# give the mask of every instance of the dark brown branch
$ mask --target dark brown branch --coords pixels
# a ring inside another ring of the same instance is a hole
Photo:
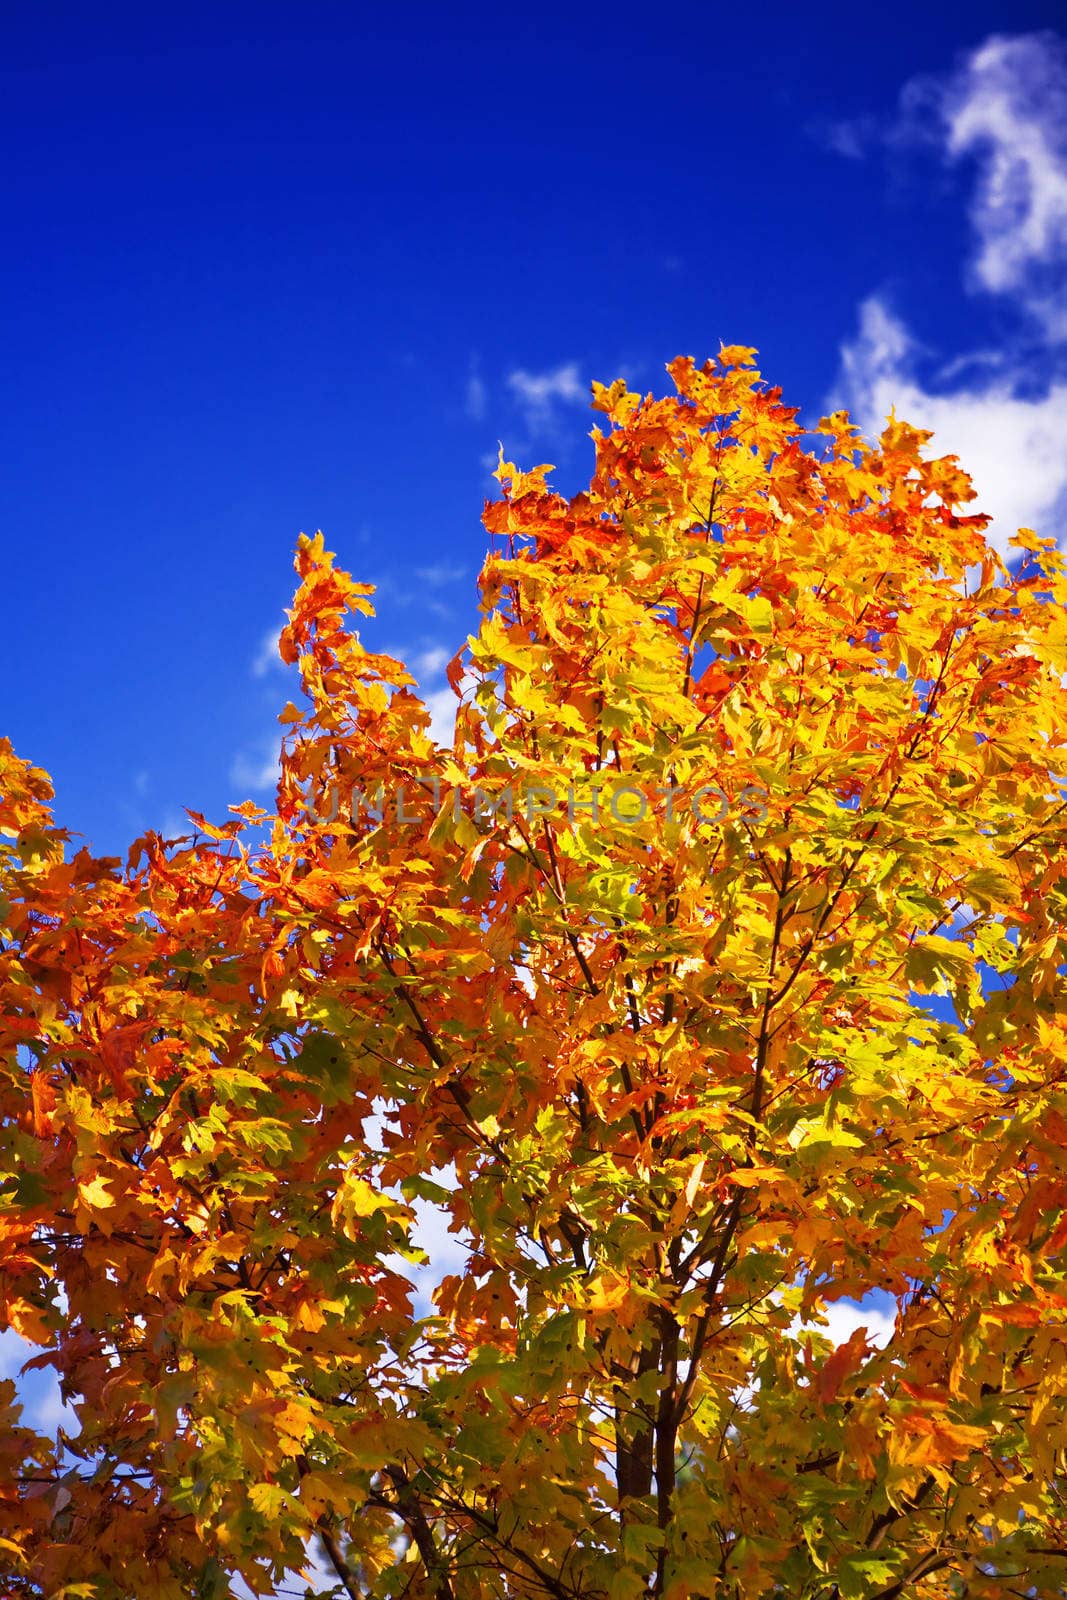
[[[366,1592],[358,1586],[355,1576],[345,1560],[333,1534],[328,1528],[319,1525],[319,1537],[337,1577],[346,1593],[353,1600],[364,1600]]]
[[[448,1573],[446,1560],[438,1549],[431,1527],[417,1495],[403,1470],[398,1467],[387,1468],[387,1474],[396,1492],[398,1509],[414,1540],[436,1600],[456,1600]]]

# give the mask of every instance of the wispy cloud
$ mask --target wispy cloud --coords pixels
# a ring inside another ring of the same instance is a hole
[[[15,1382],[17,1401],[24,1407],[23,1422],[45,1433],[53,1433],[61,1423],[70,1435],[78,1432],[77,1416],[72,1407],[63,1402],[56,1373],[50,1367],[23,1374],[21,1370],[24,1363],[42,1354],[39,1347],[22,1338],[12,1328],[0,1332],[0,1378]]]
[[[447,1207],[417,1198],[413,1203],[415,1218],[411,1231],[412,1244],[426,1252],[428,1259],[427,1264],[410,1274],[417,1293],[419,1315],[433,1315],[433,1294],[446,1276],[466,1270],[472,1247],[471,1236],[467,1230],[453,1232],[451,1228],[452,1217]],[[457,1179],[453,1168],[434,1170],[431,1175],[434,1182],[448,1188],[456,1187]]]
[[[430,735],[438,743],[448,747],[452,747],[455,731],[455,721],[458,704],[457,698],[450,686],[446,686],[431,691],[423,696],[424,703],[430,713]]]
[[[441,589],[464,574],[466,569],[442,563],[417,568],[413,573],[406,569],[399,579],[384,573],[378,573],[373,576],[376,591],[375,602],[381,616],[399,609],[417,606],[421,614],[431,614],[446,619],[453,614],[453,607],[431,591]]]
[[[876,118],[870,114],[865,114],[861,117],[837,120],[814,120],[807,129],[817,141],[832,152],[847,159],[858,161],[866,158],[881,139],[883,132]]]
[[[1019,297],[1055,341],[1067,340],[1067,41],[1048,31],[1012,37],[995,34],[969,57],[961,70],[944,86],[943,111],[951,160],[972,156],[978,160],[979,180],[970,212],[978,249],[973,269],[976,283],[987,290]]]
[[[445,670],[457,647],[437,641],[423,639],[419,644],[395,644],[386,652],[404,663],[416,680],[416,691],[431,715],[430,734],[437,742],[451,747],[454,735],[455,719],[459,703],[456,694],[445,678]],[[465,677],[460,683],[464,691],[474,683]]]
[[[1010,36],[996,33],[964,57],[954,69],[941,74],[916,76],[903,85],[896,110],[880,121],[869,113],[857,118],[814,125],[811,131],[821,144],[848,159],[860,160],[878,148],[892,152],[933,151],[947,170],[969,165],[975,179],[969,209],[973,244],[967,287],[1012,298],[1051,342],[1067,343],[1067,40],[1048,30]]]
[[[1019,526],[1032,527],[1045,536],[1067,538],[1067,380],[1062,371],[1067,332],[1067,42],[1049,31],[1010,36],[993,34],[946,73],[912,78],[903,86],[895,115],[880,125],[868,117],[822,130],[823,142],[854,159],[879,144],[887,150],[933,151],[946,172],[966,164],[974,182],[969,207],[973,247],[964,271],[966,289],[997,294],[1023,314],[1018,340],[945,358],[919,343],[881,296],[869,297],[860,307],[858,333],[842,346],[838,385],[830,405],[846,405],[867,433],[879,432],[891,407],[913,424],[933,430],[932,451],[958,455],[979,496],[967,509],[991,514],[990,541],[1003,553]],[[1050,379],[1035,383],[1035,355]]]
[[[981,351],[964,366],[958,360],[938,373],[929,355],[881,299],[873,296],[861,306],[858,336],[842,347],[838,386],[827,405],[846,405],[867,434],[878,433],[891,408],[913,425],[934,430],[931,452],[956,455],[972,477],[979,497],[966,510],[987,512],[995,519],[987,537],[1002,553],[1019,526],[1032,527],[1047,537],[1067,537],[1067,383],[1053,383],[1042,397],[1019,391],[1026,372],[1016,372],[1009,361],[983,361]],[[945,388],[947,373],[970,372],[970,382]],[[929,377],[919,375],[933,364]]]
[[[255,678],[262,678],[275,668],[281,668],[285,665],[280,658],[278,648],[281,629],[277,627],[263,635],[250,666],[251,675]]]
[[[464,577],[467,569],[463,566],[442,562],[420,567],[415,569],[415,576],[420,582],[435,588],[443,587]]]
[[[808,1327],[826,1337],[836,1346],[846,1343],[855,1330],[863,1326],[867,1331],[870,1346],[882,1348],[889,1343],[895,1331],[896,1315],[895,1310],[879,1304],[875,1297],[869,1296],[862,1301],[840,1300],[827,1303],[821,1310],[826,1323],[812,1321],[806,1324],[797,1317],[790,1331],[799,1338]]]
[[[24,1362],[39,1353],[37,1348],[18,1334],[12,1329],[8,1328],[0,1331],[0,1379],[13,1379],[17,1377]]]
[[[472,370],[468,377],[465,394],[464,411],[467,418],[473,421],[481,421],[486,415],[488,399],[486,385],[476,370]]]
[[[452,655],[446,646],[435,645],[417,652],[412,659],[412,670],[420,681],[442,673]]]
[[[532,432],[543,432],[554,420],[559,405],[589,404],[589,387],[580,380],[578,362],[570,361],[550,370],[539,372],[517,369],[508,374],[506,381],[508,387],[522,408],[528,429]]]
[[[239,752],[233,760],[230,771],[230,780],[240,791],[260,792],[273,790],[278,780],[280,769],[280,754],[277,744],[272,742],[268,747],[261,747],[262,753]]]
[[[563,365],[551,371],[535,374],[522,369],[517,369],[508,375],[507,384],[526,404],[546,406],[556,399],[571,402],[582,402],[587,399],[587,393],[579,378],[577,364],[572,362]]]
[[[165,811],[156,829],[163,839],[172,840],[188,836],[194,832],[194,825],[187,814],[172,807]]]
[[[465,671],[459,680],[460,698],[447,682],[442,681],[445,667],[455,652],[441,645],[432,645],[418,652],[412,657],[412,669],[420,684],[419,694],[430,713],[430,734],[440,744],[451,747],[454,739],[456,714],[462,697],[469,695],[475,687],[477,680],[469,670]]]

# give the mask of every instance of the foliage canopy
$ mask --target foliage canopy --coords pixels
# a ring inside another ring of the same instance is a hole
[[[1050,542],[1023,532],[1013,572],[990,550],[958,462],[924,455],[929,436],[893,418],[873,446],[839,412],[807,435],[739,347],[702,366],[673,361],[670,399],[594,386],[596,464],[589,490],[568,500],[502,458],[481,585],[482,623],[449,667],[458,707],[453,747],[435,744],[411,674],[362,645],[349,622],[371,604],[315,537],[300,539],[298,590],[280,650],[301,672],[303,704],[289,707],[275,813],[248,805],[180,840],[138,839],[125,865],[75,850],[51,817],[47,777],[0,745],[0,1323],[39,1348],[29,1365],[54,1369],[75,1415],[51,1438],[22,1423],[14,1383],[0,1383],[0,1543],[9,1596],[220,1600],[242,1582],[267,1596],[319,1540],[340,1594],[425,1600],[858,1599],[1067,1593],[1067,1048],[1064,1027],[1064,564]],[[427,1204],[449,1219],[466,1261],[423,1302],[412,1220]],[[892,1338],[828,1338],[825,1311],[877,1291],[896,1316]]]

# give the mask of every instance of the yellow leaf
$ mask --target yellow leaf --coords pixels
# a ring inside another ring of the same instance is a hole
[[[77,1187],[79,1199],[83,1205],[92,1210],[106,1209],[115,1205],[115,1198],[110,1192],[107,1179],[100,1175],[86,1182],[79,1182]]]

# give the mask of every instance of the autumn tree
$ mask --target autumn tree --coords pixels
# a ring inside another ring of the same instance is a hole
[[[739,347],[706,364],[670,363],[677,395],[659,399],[595,385],[595,472],[572,500],[502,459],[480,586],[482,622],[449,667],[458,707],[452,748],[436,745],[411,674],[362,644],[350,621],[372,606],[316,538],[303,538],[283,658],[299,664],[303,703],[288,706],[277,809],[134,843],[126,863],[92,858],[53,823],[47,777],[0,746],[1,1323],[26,1339],[28,1367],[54,1370],[71,1411],[54,1437],[24,1424],[14,1383],[0,1384],[0,1540],[8,1596],[143,1600],[273,1593],[318,1550],[338,1595],[435,1600],[936,1600],[1067,1594],[1067,1034],[1065,1030],[1065,567],[1053,544],[1024,531],[1007,566],[987,543],[966,473],[895,418],[871,446],[840,412],[807,433]],[[415,1217],[428,1204],[449,1221],[466,1263],[422,1301]],[[826,1312],[877,1293],[896,1315],[891,1338],[832,1338]]]

